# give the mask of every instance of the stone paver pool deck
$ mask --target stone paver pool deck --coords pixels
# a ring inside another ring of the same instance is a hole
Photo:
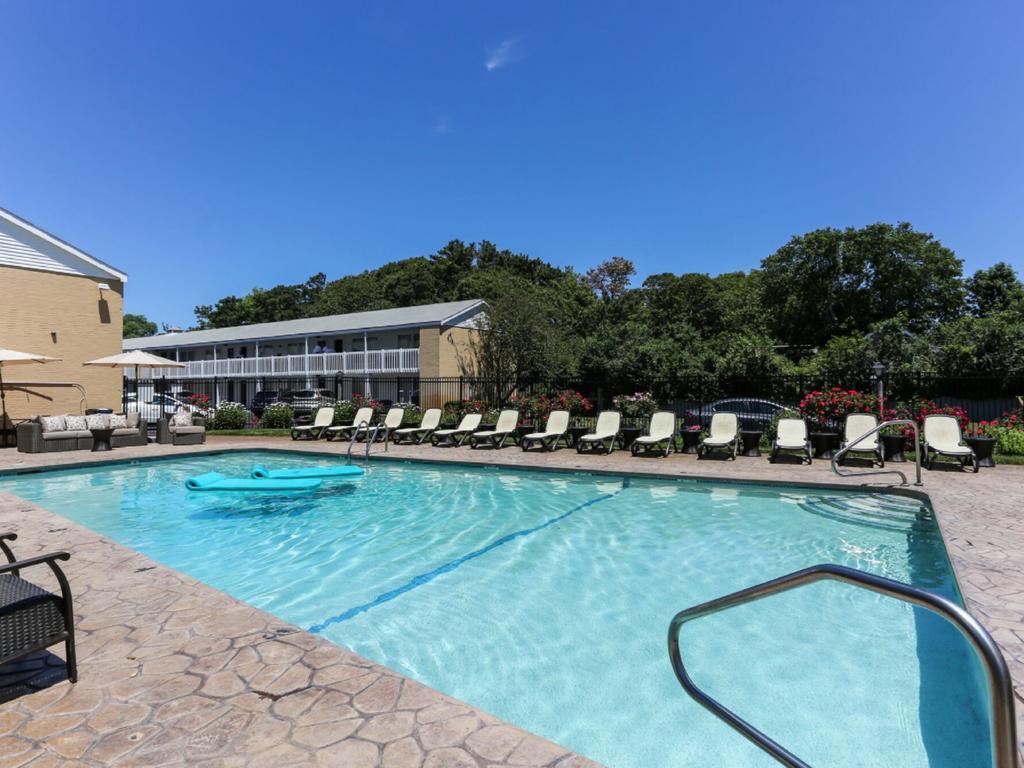
[[[79,654],[79,683],[67,683],[59,646],[24,663],[0,666],[0,766],[137,766],[190,764],[208,766],[319,765],[349,768],[584,768],[595,763],[428,688],[213,589],[36,505],[0,492],[0,529],[19,532],[15,550],[20,558],[63,549],[73,553],[65,568],[74,591]],[[997,467],[972,476],[952,469],[926,472],[924,490],[932,503],[968,607],[999,642],[1015,680],[1020,723],[1024,697],[1024,523],[1019,512],[1024,496],[1024,467]],[[579,456],[573,451],[525,454],[512,446],[501,451],[390,446],[387,459],[458,461],[740,480],[841,485],[888,484],[887,478],[843,479],[830,474],[827,463],[770,465],[764,458],[698,461],[692,456],[642,459],[621,451],[611,456]],[[206,446],[146,446],[99,454],[80,452],[32,455],[0,450],[0,470],[54,467],[232,449],[287,449],[342,454],[346,446],[265,438],[212,438]],[[48,569],[25,575],[52,589]]]

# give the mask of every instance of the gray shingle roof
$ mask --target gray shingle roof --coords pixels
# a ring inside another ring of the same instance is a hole
[[[481,299],[460,301],[275,322],[158,335],[124,340],[123,350],[172,348],[186,345],[215,344],[248,340],[336,334],[405,327],[418,327],[458,323],[485,304]]]

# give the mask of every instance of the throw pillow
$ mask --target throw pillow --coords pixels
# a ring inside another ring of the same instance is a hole
[[[87,428],[87,424],[86,417],[78,415],[67,415],[65,418],[65,428],[70,431],[85,431]]]
[[[179,412],[173,415],[171,425],[185,427],[194,425],[193,424],[192,412]]]
[[[43,432],[47,432],[64,431],[66,428],[65,416],[41,416],[39,420]]]
[[[85,417],[88,429],[104,429],[109,428],[110,423],[108,414],[90,414]]]
[[[125,428],[128,426],[127,417],[124,415],[119,415],[115,414],[110,416],[110,427],[114,429]]]
[[[140,422],[140,414],[137,412],[131,412],[126,415],[127,423],[127,427],[134,429],[138,427]]]

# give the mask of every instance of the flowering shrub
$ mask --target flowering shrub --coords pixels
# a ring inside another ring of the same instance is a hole
[[[914,419],[921,428],[927,415],[950,415],[956,418],[962,430],[966,430],[969,422],[968,413],[960,406],[941,406],[930,400],[923,398],[915,398],[909,401],[898,403],[895,410],[898,418]]]
[[[647,419],[658,409],[658,403],[650,392],[637,392],[631,395],[618,395],[613,398],[613,405],[625,418],[640,419]]]
[[[193,394],[188,397],[185,402],[197,412],[205,415],[209,414],[211,407],[210,396],[203,394]]]
[[[275,402],[268,405],[264,410],[261,422],[263,427],[268,428],[287,428],[291,427],[294,421],[294,412],[292,408],[289,404],[281,402]]]
[[[481,414],[486,418],[490,409],[486,401],[475,399],[446,401],[442,407],[442,423],[446,425],[456,425],[466,414]]]
[[[1000,419],[979,422],[975,434],[979,436],[991,437],[996,440],[995,452],[1006,455],[1024,455],[1024,409],[1014,413],[1004,413]]]
[[[509,407],[517,409],[526,423],[531,421],[536,425],[542,424],[553,410],[568,410],[570,415],[581,416],[593,411],[593,404],[579,392],[572,390],[565,390],[557,393],[525,395],[513,394],[510,400]]]
[[[810,424],[813,429],[832,429],[840,427],[844,422],[847,415],[854,413],[870,413],[879,415],[879,402],[877,396],[855,390],[848,390],[836,387],[825,391],[816,390],[806,394],[799,404],[799,412]],[[880,414],[883,418],[888,418],[894,413],[891,411]]]
[[[213,413],[212,420],[212,428],[219,430],[236,430],[244,428],[248,420],[248,413],[244,405],[234,402],[221,402]]]
[[[409,403],[396,403],[394,407],[400,407],[404,409],[402,426],[418,426],[422,420],[423,412],[419,406]]]
[[[360,394],[355,393],[350,400],[341,400],[335,403],[333,424],[351,424],[359,408],[366,407],[372,408],[374,417],[380,412],[381,408],[379,403],[376,399],[367,398]]]

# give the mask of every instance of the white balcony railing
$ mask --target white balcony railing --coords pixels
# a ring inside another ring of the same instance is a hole
[[[247,377],[313,375],[348,375],[416,373],[419,369],[419,349],[405,349],[371,350],[367,352],[349,352],[246,358],[236,358],[187,362],[184,368],[174,368],[154,370],[140,368],[140,378],[165,377],[174,378]],[[125,369],[125,376],[134,379],[134,369]]]

